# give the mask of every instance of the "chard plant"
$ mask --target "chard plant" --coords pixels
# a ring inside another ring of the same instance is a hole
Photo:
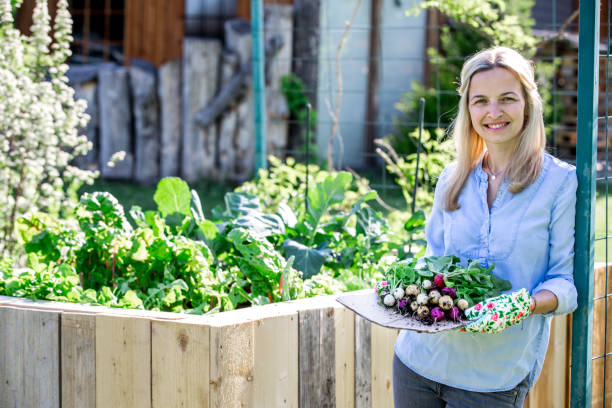
[[[0,257],[18,255],[16,245],[17,220],[24,214],[38,210],[55,213],[72,208],[76,205],[76,190],[84,183],[91,183],[97,174],[79,169],[70,164],[73,158],[87,153],[92,147],[85,136],[80,136],[78,130],[86,125],[89,117],[85,114],[86,104],[83,100],[75,101],[73,89],[68,85],[66,60],[70,54],[72,22],[68,9],[68,0],[59,0],[51,38],[51,24],[46,0],[37,0],[33,13],[32,36],[22,35],[14,26],[13,5],[18,6],[20,2],[12,4],[11,0],[0,0],[0,246]]]

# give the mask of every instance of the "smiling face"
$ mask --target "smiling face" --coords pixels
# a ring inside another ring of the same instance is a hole
[[[483,138],[490,150],[495,144],[497,148],[508,149],[513,147],[518,136],[522,131],[525,119],[525,99],[520,81],[514,75],[511,71],[498,67],[489,70],[478,72],[472,76],[468,94],[468,106],[473,129]]]

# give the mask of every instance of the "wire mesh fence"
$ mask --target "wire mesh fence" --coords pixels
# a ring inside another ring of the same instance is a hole
[[[417,203],[426,209],[429,202],[425,192],[430,194],[440,168],[434,158],[450,159],[452,149],[445,134],[455,115],[458,96],[456,89],[460,68],[464,60],[483,46],[492,45],[483,33],[484,25],[473,29],[434,8],[419,11],[419,1],[354,0],[342,2],[319,1],[307,11],[303,1],[295,0],[293,6],[283,6],[272,0],[266,3],[266,22],[262,28],[265,38],[280,37],[291,52],[273,55],[266,60],[267,153],[282,157],[292,156],[304,162],[306,143],[311,151],[307,161],[336,169],[351,169],[366,177],[390,206],[410,210],[411,204],[402,191],[414,191],[414,165],[417,149],[422,148],[421,174],[418,185],[425,189]],[[546,8],[541,0],[532,8],[514,10],[515,16],[526,22],[518,27],[535,42],[526,52],[533,58],[546,108],[548,152],[566,161],[576,162],[578,40],[576,3],[560,0],[551,0]],[[286,96],[289,110],[288,118],[278,111],[269,95]],[[292,7],[293,21],[291,26],[284,25],[280,16],[282,7]],[[312,123],[306,127],[306,102],[312,105]],[[274,128],[286,126],[286,138],[276,136]],[[424,115],[421,123],[419,101],[425,99]],[[423,126],[422,142],[418,144],[418,129]]]

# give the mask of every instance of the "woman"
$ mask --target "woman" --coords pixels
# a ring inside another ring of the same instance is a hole
[[[457,147],[457,160],[442,172],[436,188],[433,208],[426,226],[427,256],[458,255],[463,261],[478,260],[486,267],[495,263],[494,274],[511,282],[513,289],[500,297],[487,300],[469,309],[466,314],[476,320],[461,330],[429,334],[405,331],[396,340],[393,367],[395,407],[432,407],[465,408],[522,407],[527,393],[537,380],[545,358],[552,316],[573,312],[577,305],[577,295],[573,280],[574,219],[577,182],[575,168],[545,153],[545,133],[542,115],[542,102],[536,86],[532,64],[515,51],[503,46],[480,51],[465,62],[461,74],[459,110],[451,132]]]

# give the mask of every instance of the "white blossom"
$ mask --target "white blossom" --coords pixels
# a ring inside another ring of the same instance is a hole
[[[32,36],[21,35],[14,27],[10,0],[0,0],[0,256],[12,255],[16,241],[15,228],[18,218],[31,211],[43,211],[56,212],[75,205],[67,189],[75,190],[84,183],[91,184],[98,173],[79,169],[68,164],[78,155],[85,155],[92,147],[86,137],[79,134],[88,122],[89,116],[85,114],[86,101],[74,101],[74,90],[68,86],[65,74],[68,68],[65,62],[70,53],[72,21],[69,13],[67,0],[58,0],[54,29],[54,43],[49,51],[50,37],[50,21],[46,0],[37,0],[33,14]]]

